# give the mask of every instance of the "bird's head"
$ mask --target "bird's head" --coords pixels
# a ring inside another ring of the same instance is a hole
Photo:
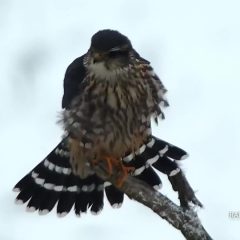
[[[108,78],[114,75],[118,72],[125,68],[131,62],[131,58],[133,50],[130,40],[128,38],[117,31],[111,30],[101,30],[93,35],[91,41],[91,45],[87,54],[87,60],[85,66],[97,76],[104,78]]]

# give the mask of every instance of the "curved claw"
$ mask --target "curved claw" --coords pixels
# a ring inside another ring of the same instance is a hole
[[[117,175],[115,176],[117,179],[117,187],[121,187],[123,183],[127,176],[135,170],[135,168],[131,166],[124,166],[121,160],[110,156],[106,156],[99,158],[103,160],[106,162],[106,169],[110,177],[111,176],[117,173]],[[93,163],[96,164],[97,164],[98,161],[97,160]]]

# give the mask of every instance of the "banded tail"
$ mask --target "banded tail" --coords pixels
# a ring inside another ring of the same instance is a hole
[[[97,214],[103,209],[104,201],[104,191],[109,202],[113,208],[119,208],[122,204],[124,200],[124,194],[108,182],[102,180],[94,174],[84,179],[79,178],[73,174],[70,164],[70,155],[67,147],[66,140],[62,140],[53,150],[49,155],[24,177],[17,183],[13,190],[19,193],[16,199],[16,204],[27,204],[27,211],[33,212],[38,210],[39,214],[42,215],[49,213],[57,204],[57,212],[58,216],[66,216],[74,206],[75,214],[79,216],[89,209],[93,214]],[[181,160],[187,157],[187,153],[183,150],[156,137],[152,136],[148,143],[141,146],[137,152],[128,155],[122,158],[124,165],[136,168],[132,175],[147,183],[157,190],[161,187],[161,181],[155,170],[156,169],[165,174],[170,178],[176,175],[182,172],[175,160]],[[178,188],[170,181],[173,185],[174,190],[178,192]],[[183,203],[183,206],[193,199],[186,199],[187,203]],[[182,203],[180,198],[181,205]]]

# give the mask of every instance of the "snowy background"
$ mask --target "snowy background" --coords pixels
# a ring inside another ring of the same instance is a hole
[[[166,112],[166,119],[158,128],[154,127],[154,134],[185,149],[190,153],[190,157],[181,164],[198,197],[205,204],[205,209],[198,210],[200,218],[208,231],[216,240],[240,240],[240,219],[236,220],[230,219],[228,215],[229,211],[240,211],[239,175],[240,171],[240,96],[240,19],[239,14],[240,2],[231,0],[204,0],[200,1],[184,0],[132,1],[122,0],[114,1],[60,0],[56,1],[0,0],[0,157],[1,164],[0,185],[0,240],[31,240],[54,239],[61,240],[96,239],[100,240],[145,239],[183,240],[181,234],[146,208],[135,202],[127,200],[121,209],[113,210],[106,202],[104,210],[99,216],[86,215],[79,219],[72,213],[61,219],[57,218],[55,212],[43,217],[25,212],[24,207],[14,205],[15,194],[10,191],[15,183],[47,155],[58,142],[62,133],[60,127],[56,124],[57,114],[60,110],[62,93],[62,82],[65,70],[72,60],[86,52],[90,44],[90,37],[100,29],[109,28],[119,30],[130,38],[136,50],[144,57],[150,61],[169,91],[168,97],[171,106]],[[171,189],[165,177],[161,176],[164,183],[162,192],[177,202],[176,195]]]

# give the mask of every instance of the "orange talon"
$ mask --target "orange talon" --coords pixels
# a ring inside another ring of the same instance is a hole
[[[133,167],[129,167],[131,166],[126,167],[128,166],[123,166],[123,167],[127,174],[133,173],[132,172],[136,169]]]
[[[118,186],[116,187],[121,187],[123,183],[129,174],[133,172],[135,169],[134,167],[130,167],[129,165],[129,167],[125,166],[121,163],[121,169],[123,174],[121,175],[123,176],[119,176],[119,177],[116,184]]]
[[[107,169],[110,176],[113,174],[113,167],[114,163],[117,165],[118,160],[110,157],[105,157],[102,159],[106,160],[108,169]]]
[[[107,164],[110,177],[113,173],[113,168],[114,166],[118,173],[118,174],[116,183],[117,187],[121,187],[124,181],[129,174],[130,173],[134,171],[136,169],[133,167],[127,167],[123,165],[121,160],[116,158],[110,157],[106,156],[108,157],[102,158],[105,159],[107,162]]]

